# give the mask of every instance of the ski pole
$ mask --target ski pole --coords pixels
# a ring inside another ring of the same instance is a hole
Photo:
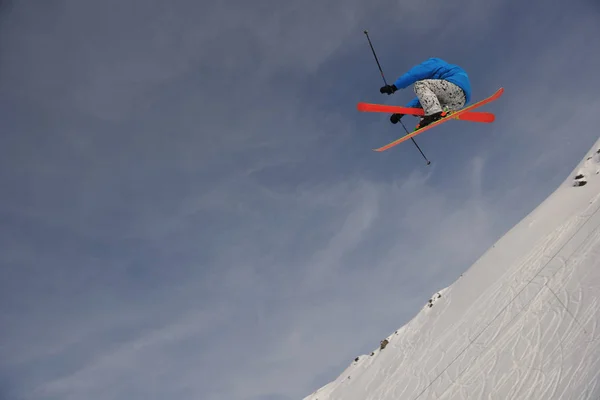
[[[430,165],[431,163],[427,158],[419,146],[414,139],[415,138],[411,138],[413,142],[423,157],[426,161],[426,165]],[[401,124],[405,130],[408,135],[410,133],[402,121],[400,121]]]
[[[365,34],[368,40],[371,49],[379,69],[381,75],[385,85],[388,85],[383,72],[377,56],[369,36],[367,30],[364,30],[364,34]],[[429,161],[423,152],[414,139],[415,138],[411,138],[412,141],[415,145],[423,157],[426,161],[427,165],[430,165],[431,162]],[[408,135],[410,133],[409,132],[405,126],[402,121],[400,121],[405,130]]]
[[[364,30],[364,34],[365,34],[367,38],[371,49],[377,64],[383,80],[385,85],[387,85],[387,81],[386,80],[380,64],[377,56],[374,49],[367,30]]]

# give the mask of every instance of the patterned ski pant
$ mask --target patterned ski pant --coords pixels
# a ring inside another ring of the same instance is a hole
[[[462,108],[465,104],[466,100],[465,95],[462,89],[453,83],[448,81],[437,79],[426,79],[414,83],[414,90],[426,115],[430,115],[445,110],[452,111],[456,111]]]

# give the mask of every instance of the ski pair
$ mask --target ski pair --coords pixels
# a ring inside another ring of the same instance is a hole
[[[372,150],[380,152],[384,151],[401,143],[412,138],[417,135],[440,124],[452,119],[461,120],[467,120],[466,117],[472,117],[473,115],[490,114],[488,113],[478,113],[470,112],[473,110],[496,100],[501,97],[505,89],[501,87],[492,95],[482,100],[464,108],[458,111],[456,111],[443,118],[403,136],[400,138],[388,144]],[[423,113],[422,109],[411,109],[415,112],[418,110]],[[400,107],[400,109],[411,110],[410,108]],[[397,110],[397,106],[386,106],[384,107],[393,107]],[[401,111],[394,111],[392,112],[405,113]],[[389,112],[389,108],[386,108],[385,112]],[[367,103],[358,103],[362,105]]]

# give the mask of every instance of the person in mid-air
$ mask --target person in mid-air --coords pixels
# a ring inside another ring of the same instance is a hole
[[[417,108],[423,108],[425,114],[415,129],[421,128],[444,117],[448,111],[456,111],[462,108],[471,100],[471,87],[468,75],[461,67],[449,63],[439,58],[430,58],[412,68],[396,80],[394,84],[380,87],[380,93],[391,95],[399,89],[403,89],[414,83],[414,90],[417,97],[407,104],[406,107]],[[391,114],[390,121],[395,125],[405,114]]]

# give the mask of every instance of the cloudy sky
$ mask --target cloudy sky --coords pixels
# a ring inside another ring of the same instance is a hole
[[[600,4],[592,0],[389,1],[385,0],[278,1],[110,0],[1,0],[0,13],[0,399],[102,400],[119,399],[289,400],[302,398],[336,377],[355,356],[372,351],[383,338],[408,321],[436,291],[454,282],[482,253],[559,185],[598,137]],[[358,114],[356,101],[404,104],[414,96],[410,89],[389,97],[378,94],[382,81],[362,30],[368,29],[388,82],[427,57],[436,56],[463,66],[470,74],[476,101],[505,86],[504,97],[484,109],[498,115],[493,125],[454,121],[416,138],[432,164],[428,167],[411,141],[384,153],[370,151],[404,133],[383,114]]]

